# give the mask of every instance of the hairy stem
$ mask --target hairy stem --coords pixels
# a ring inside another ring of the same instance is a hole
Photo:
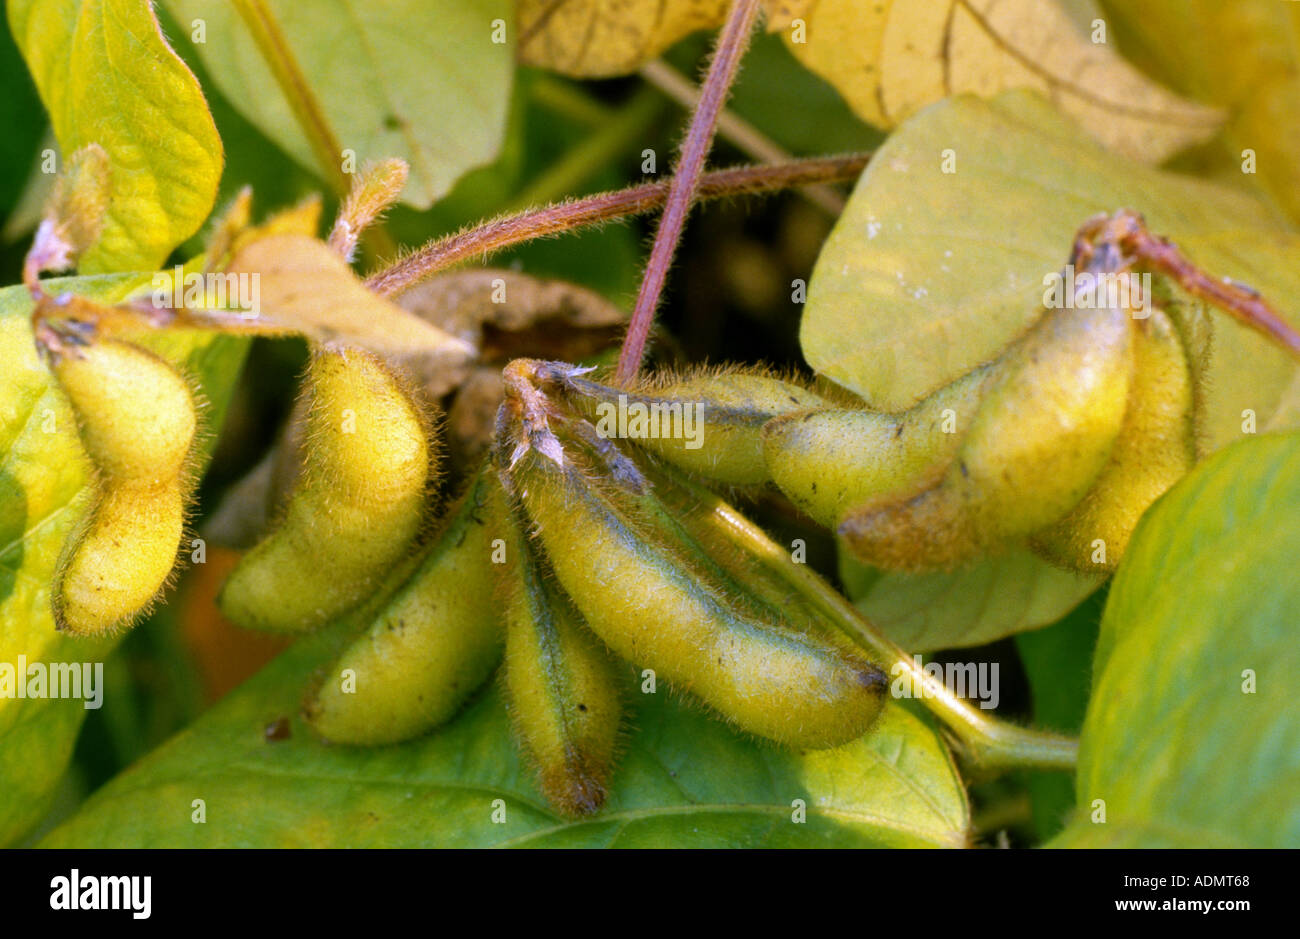
[[[717,121],[749,42],[760,4],[758,0],[734,0],[727,20],[719,36],[697,107],[681,149],[661,218],[614,377],[615,383],[626,384],[639,369],[664,283],[687,215],[694,199],[705,160],[712,143]]]
[[[1226,278],[1216,279],[1208,275],[1185,256],[1172,242],[1151,232],[1142,216],[1134,211],[1124,209],[1113,214],[1096,216],[1083,224],[1076,235],[1071,261],[1086,263],[1099,256],[1105,269],[1118,272],[1136,267],[1145,267],[1170,277],[1189,293],[1219,308],[1250,328],[1259,332],[1300,359],[1300,334],[1254,289]]]
[[[1135,237],[1134,252],[1148,264],[1176,281],[1189,293],[1216,306],[1246,326],[1259,332],[1286,349],[1295,357],[1300,358],[1300,334],[1252,288],[1225,279],[1217,280],[1208,276],[1189,261],[1173,244],[1153,236],[1148,232],[1141,232]]]
[[[756,127],[730,110],[724,109],[718,117],[717,134],[755,160],[771,163],[787,162],[792,155]],[[640,72],[643,78],[688,110],[694,110],[699,105],[700,91],[692,82],[663,60],[653,60],[642,66]],[[833,216],[841,214],[845,205],[844,198],[827,184],[800,187],[799,192],[812,203]]]
[[[482,257],[517,244],[655,210],[665,204],[670,182],[655,182],[504,216],[431,242],[366,279],[366,287],[382,295],[396,295],[447,269],[474,257]],[[774,192],[811,183],[849,181],[858,177],[871,157],[867,153],[792,161],[784,164],[742,167],[706,173],[701,179],[697,195],[702,199]]]

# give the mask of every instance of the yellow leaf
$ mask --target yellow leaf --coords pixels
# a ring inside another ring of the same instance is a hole
[[[1105,6],[1125,51],[1173,88],[1226,109],[1229,115],[1222,137],[1225,176],[1239,183],[1259,181],[1295,220],[1300,220],[1300,135],[1295,128],[1295,117],[1300,111],[1300,4],[1265,0],[1146,0],[1139,6],[1106,0]]]
[[[832,84],[861,119],[887,129],[933,102],[964,91],[990,97],[1008,88],[1039,89],[1107,146],[1135,159],[1158,164],[1179,150],[1214,136],[1224,117],[1217,109],[1180,98],[1151,81],[1117,54],[1111,45],[1081,31],[1095,7],[1089,0],[765,0],[767,30],[781,33],[792,52],[806,67]],[[724,0],[628,0],[616,4],[594,0],[520,0],[519,61],[580,77],[605,77],[630,73],[688,34],[722,24],[730,4]]]
[[[629,73],[691,32],[721,25],[731,4],[727,0],[628,0],[616,4],[595,0],[520,0],[516,13],[520,32],[517,55],[522,63],[551,69],[577,77],[605,77]]]
[[[95,244],[81,257],[80,270],[84,273],[154,269],[162,264],[170,250],[197,230],[214,205],[222,164],[222,145],[196,78],[165,41],[148,0],[14,0],[8,4],[9,24],[47,109],[62,152],[66,155],[95,143],[107,153],[111,169],[111,198],[104,226]]]
[[[303,234],[283,233],[261,238],[239,246],[225,273],[254,275],[260,315],[247,319],[247,331],[256,333],[295,332],[319,341],[339,340],[363,347],[394,363],[405,365],[420,373],[459,369],[475,352],[468,343],[425,321],[366,289],[343,259],[322,242]]]
[[[967,91],[987,98],[1009,88],[1038,89],[1109,148],[1145,162],[1159,163],[1179,150],[1213,136],[1222,120],[1218,110],[1182,99],[1152,82],[1116,54],[1112,46],[1081,33],[1069,13],[1054,0],[952,0],[898,3],[891,0],[821,0],[808,6],[806,38],[783,28],[787,45],[806,66],[836,87],[860,118],[887,129],[939,99]]]

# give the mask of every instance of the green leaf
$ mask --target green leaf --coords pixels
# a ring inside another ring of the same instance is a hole
[[[81,273],[151,269],[162,265],[170,251],[199,228],[214,205],[222,164],[222,145],[196,79],[165,41],[148,0],[8,0],[9,25],[39,89],[64,157],[93,142],[107,151],[111,166],[111,200],[102,235],[80,261]]]
[[[410,177],[402,201],[422,210],[446,193],[464,172],[494,160],[504,135],[513,69],[513,20],[508,0],[395,0],[381,4],[339,0],[305,4],[288,0],[266,0],[265,6],[275,20],[337,147],[354,152],[357,168],[367,161],[399,156],[410,164]],[[166,7],[192,38],[202,23],[203,39],[193,44],[223,95],[258,128],[304,167],[334,181],[346,154],[335,154],[336,166],[323,166],[319,148],[306,134],[233,3],[211,3],[204,0],[167,0]],[[506,42],[493,42],[495,20],[506,22]]]
[[[1254,287],[1295,319],[1300,289],[1300,237],[1285,228],[1262,202],[1240,192],[1145,167],[1104,151],[1033,93],[1010,92],[988,103],[963,96],[941,102],[904,124],[875,155],[822,251],[811,281],[800,337],[807,363],[883,410],[899,410],[996,355],[1041,313],[1045,277],[1064,268],[1078,225],[1097,213],[1127,207],[1144,213],[1152,230],[1176,241],[1186,254],[1213,276],[1234,278]],[[1214,315],[1215,334],[1208,378],[1208,444],[1213,449],[1242,435],[1242,411],[1251,409],[1262,427],[1298,368],[1281,348],[1221,315]]]
[[[856,562],[846,550],[840,549],[840,577],[856,606],[895,642],[910,652],[982,645],[1015,633],[1041,628],[1060,619],[1096,588],[1099,579],[1055,568],[1024,547],[1014,546],[995,556],[980,559],[952,571],[913,573],[874,570]]]
[[[18,667],[21,655],[28,662],[102,662],[116,640],[81,640],[56,633],[50,609],[50,586],[63,541],[84,515],[89,503],[91,464],[81,445],[74,413],[36,351],[30,327],[31,297],[23,286],[0,290],[0,466],[0,662]],[[86,709],[82,700],[0,697],[0,844],[11,843],[39,818],[66,764]],[[244,356],[248,341],[192,331],[172,330],[130,337],[175,363],[199,382],[210,405],[204,416],[211,447]],[[113,303],[152,281],[148,273],[45,281],[50,292],[68,291]]]
[[[1091,703],[1081,735],[1078,774],[1079,817],[1055,843],[1070,846],[1175,846],[1300,847],[1300,709],[1296,705],[1294,676],[1300,671],[1295,612],[1300,606],[1300,581],[1294,575],[1295,558],[1300,555],[1300,435],[1266,435],[1233,445],[1207,461],[1164,496],[1141,522],[1111,589],[1096,651]],[[1092,823],[1094,799],[1105,801],[1105,824]]]
[[[424,738],[396,746],[369,749],[321,745],[295,715],[288,740],[268,742],[264,730],[269,723],[296,714],[310,672],[325,664],[340,635],[337,629],[301,641],[184,732],[109,783],[42,843],[49,846],[588,846],[963,846],[969,821],[964,791],[944,744],[929,726],[900,706],[888,705],[876,731],[836,750],[798,753],[751,741],[666,692],[644,696],[630,671],[626,696],[635,713],[607,807],[596,817],[575,823],[556,816],[541,799],[513,741],[508,717],[496,688],[480,692],[451,724]],[[806,824],[791,821],[797,798],[806,803]],[[206,823],[194,824],[195,799],[204,799]],[[493,823],[494,800],[503,800],[505,823]]]

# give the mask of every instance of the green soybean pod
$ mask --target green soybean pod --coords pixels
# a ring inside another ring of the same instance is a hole
[[[367,618],[368,624],[330,668],[304,710],[308,722],[322,739],[341,744],[374,745],[400,742],[424,734],[450,719],[470,694],[486,680],[501,658],[503,631],[497,600],[493,557],[502,534],[503,498],[496,476],[480,470],[458,502],[447,512],[442,528],[409,578]]]
[[[918,569],[954,566],[1011,540],[1025,537],[1063,517],[1083,499],[1109,460],[1127,405],[1133,370],[1133,330],[1128,309],[1051,309],[995,364],[983,399],[952,463],[934,484],[913,495],[890,494],[850,510],[838,528],[848,547],[859,559],[883,568]]]
[[[568,599],[548,582],[537,557],[516,524],[512,526],[502,603],[506,624],[506,651],[503,678],[516,734],[536,768],[539,787],[551,804],[568,817],[581,817],[598,811],[605,801],[615,757],[622,715],[617,666],[599,640],[588,631]]]
[[[982,367],[948,385],[906,412],[895,414],[856,409],[821,409],[777,417],[762,427],[764,455],[772,481],[795,505],[823,526],[835,528],[850,509],[894,492],[914,493],[943,474],[955,456],[979,406],[990,371]]]
[[[1047,559],[1082,572],[1113,571],[1123,556],[1134,528],[1148,507],[1196,464],[1196,390],[1193,369],[1179,331],[1165,312],[1155,307],[1148,318],[1138,321],[1134,337],[1135,362],[1133,383],[1123,423],[1107,465],[1082,501],[1061,520],[1034,535],[1030,543]]]
[[[794,629],[761,611],[761,605],[694,561],[674,531],[655,526],[654,519],[618,503],[619,492],[568,461],[562,466],[533,450],[524,454],[511,472],[523,503],[557,578],[592,630],[621,657],[650,667],[745,730],[788,745],[815,748],[834,746],[863,734],[878,715],[887,685],[882,673],[864,659],[819,636]]]
[[[239,626],[278,631],[306,631],[326,624],[361,604],[410,549],[422,523],[426,493],[435,462],[426,418],[398,378],[375,356],[358,350],[326,345],[315,350],[307,374],[308,403],[303,436],[302,466],[280,523],[241,559],[219,595],[222,611]]]
[[[761,439],[762,426],[773,418],[796,411],[829,406],[829,401],[797,384],[759,372],[733,370],[662,379],[624,390],[577,378],[567,380],[579,409],[592,421],[598,434],[607,439],[626,438],[674,465],[720,483],[738,486],[760,485],[770,480]]]

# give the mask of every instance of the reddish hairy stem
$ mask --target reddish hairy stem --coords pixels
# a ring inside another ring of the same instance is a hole
[[[1300,334],[1253,289],[1228,280],[1216,280],[1209,277],[1189,261],[1175,246],[1144,231],[1135,237],[1131,245],[1133,253],[1150,265],[1174,279],[1189,293],[1215,305],[1245,325],[1261,333],[1287,349],[1300,359]]]
[[[734,0],[726,22],[719,37],[690,127],[682,146],[629,327],[620,355],[614,382],[626,384],[639,369],[664,283],[685,221],[695,196],[704,163],[711,146],[718,119],[749,41],[759,7],[759,0]]]
[[[1084,224],[1076,236],[1074,259],[1087,260],[1100,250],[1110,249],[1113,253],[1108,263],[1126,268],[1140,266],[1151,268],[1170,277],[1189,293],[1216,306],[1248,327],[1258,331],[1300,359],[1300,334],[1252,288],[1227,279],[1213,279],[1194,264],[1171,242],[1151,232],[1140,214],[1129,210],[1121,210],[1112,215],[1098,215]]]
[[[365,285],[376,293],[389,296],[397,294],[456,264],[528,241],[647,212],[664,206],[671,182],[664,180],[504,216],[434,241],[368,277]],[[703,174],[697,194],[700,199],[773,192],[814,183],[850,181],[856,178],[868,164],[870,153],[790,161],[779,164],[741,167]]]

